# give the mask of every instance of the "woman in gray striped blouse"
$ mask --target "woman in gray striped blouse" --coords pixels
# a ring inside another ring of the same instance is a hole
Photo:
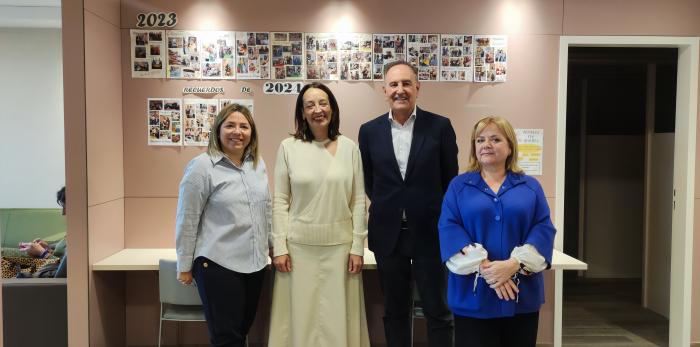
[[[259,155],[257,131],[250,111],[244,106],[233,104],[221,110],[214,122],[210,136],[208,151],[192,159],[187,166],[180,184],[176,226],[177,278],[182,284],[191,284],[194,278],[204,307],[211,343],[216,346],[244,346],[247,334],[254,319],[263,282],[269,247],[268,240],[271,224],[271,203],[265,164]]]

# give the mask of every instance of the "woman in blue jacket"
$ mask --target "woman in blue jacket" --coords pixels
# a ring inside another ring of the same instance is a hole
[[[537,180],[524,174],[517,164],[517,141],[514,130],[507,120],[499,117],[485,117],[475,124],[471,138],[471,150],[467,172],[454,178],[450,184],[444,199],[439,224],[439,232],[442,258],[450,271],[448,279],[448,304],[455,316],[455,346],[536,346],[539,308],[544,301],[543,277],[541,271],[550,267],[555,230],[550,219],[550,212],[542,189]]]

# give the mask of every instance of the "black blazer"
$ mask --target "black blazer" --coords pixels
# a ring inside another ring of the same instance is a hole
[[[415,255],[439,255],[439,243],[437,227],[443,196],[450,182],[458,173],[457,147],[455,132],[448,118],[417,108],[416,120],[414,126],[405,179],[402,179],[393,148],[390,121],[386,113],[362,125],[359,132],[359,145],[363,164],[366,193],[370,200],[368,229],[369,249],[379,255],[389,255],[393,250],[399,238],[402,210],[405,210],[409,231],[414,238]]]

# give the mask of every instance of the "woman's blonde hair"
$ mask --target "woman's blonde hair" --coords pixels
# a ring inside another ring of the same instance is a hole
[[[505,165],[506,170],[509,171],[522,174],[523,170],[519,167],[517,162],[518,154],[518,146],[516,134],[512,126],[505,118],[494,116],[486,116],[478,121],[474,126],[471,137],[471,149],[467,171],[481,171],[482,168],[477,158],[475,142],[480,133],[490,124],[494,124],[506,138],[511,152],[509,156],[507,157]]]
[[[253,159],[253,165],[256,169],[259,159],[258,143],[259,142],[257,130],[250,110],[245,106],[235,103],[234,103],[227,106],[220,111],[215,119],[209,139],[208,150],[209,155],[224,155],[221,146],[220,135],[221,127],[228,116],[235,112],[241,113],[249,123],[251,128],[251,136],[249,144],[246,147],[244,151],[244,157],[247,155],[251,155]]]

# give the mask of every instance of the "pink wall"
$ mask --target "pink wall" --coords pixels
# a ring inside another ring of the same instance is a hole
[[[351,30],[369,32],[433,32],[498,33],[509,34],[509,80],[506,84],[485,84],[423,83],[418,103],[421,107],[450,117],[458,135],[461,167],[466,165],[468,147],[466,143],[472,124],[484,114],[498,114],[510,118],[516,127],[545,128],[545,158],[553,158],[555,139],[558,43],[561,23],[561,3],[555,1],[519,2],[499,1],[449,2],[438,8],[426,8],[418,1],[402,2],[402,9],[421,8],[421,11],[403,10],[392,19],[384,14],[397,11],[389,2],[355,3],[300,2],[275,1],[271,6],[277,10],[261,16],[257,7],[247,4],[214,1],[173,5],[162,2],[122,2],[122,53],[125,210],[125,247],[174,247],[174,226],[177,187],[186,163],[203,149],[148,147],[143,124],[147,97],[182,97],[181,89],[186,86],[222,86],[227,94],[215,98],[253,98],[255,102],[256,121],[260,130],[262,154],[270,173],[274,171],[274,160],[278,145],[293,129],[293,110],[294,96],[269,96],[261,93],[263,81],[188,81],[144,79],[130,79],[129,28],[133,28],[136,13],[151,11],[176,11],[180,20],[177,28],[188,29],[215,28],[222,30],[266,30],[333,31],[339,13],[345,13]],[[355,140],[360,124],[388,110],[381,89],[381,82],[329,82],[341,106],[341,132]],[[152,339],[154,329],[144,329],[144,325],[127,323],[128,342],[136,344]],[[553,306],[548,304],[542,314],[540,341],[552,342]],[[549,197],[554,197],[554,161],[547,160],[541,180]],[[127,322],[133,322],[132,318],[154,311],[156,306],[135,308],[127,301]],[[253,91],[252,96],[240,94],[240,86],[249,86]],[[378,330],[372,336],[382,342],[381,321],[377,320]],[[444,18],[441,24],[422,21],[422,18]],[[553,67],[534,71],[532,66]],[[549,292],[553,292],[553,282],[548,280]],[[381,306],[381,297],[377,296],[375,305]]]
[[[71,346],[89,346],[88,303],[88,265],[87,184],[87,174],[86,153],[87,149],[85,125],[85,79],[84,30],[83,21],[84,13],[83,2],[79,0],[62,1],[62,20],[64,88],[65,149],[67,200],[72,202],[67,207],[67,227],[70,231],[67,235],[67,241],[71,246],[71,260],[68,264],[69,277],[67,283],[68,316],[76,318],[68,320],[68,341]]]
[[[157,300],[153,300],[153,286],[142,298],[133,290],[138,277],[149,274],[128,274],[126,278],[101,274],[88,283],[85,267],[123,247],[174,247],[174,216],[178,184],[185,164],[202,150],[191,148],[160,148],[147,146],[144,122],[146,97],[180,97],[183,86],[223,86],[227,93],[215,97],[248,98],[238,92],[241,86],[251,86],[261,138],[262,153],[272,173],[277,145],[292,129],[293,96],[264,96],[260,81],[190,81],[130,79],[129,28],[135,27],[136,12],[176,11],[179,18],[178,29],[262,30],[301,31],[414,32],[498,34],[509,34],[509,81],[504,84],[423,83],[418,103],[421,107],[449,116],[458,134],[461,167],[465,165],[469,130],[476,119],[485,114],[497,114],[509,118],[516,127],[545,128],[544,172],[540,178],[551,206],[554,206],[557,78],[559,35],[700,35],[700,25],[695,19],[700,3],[692,0],[679,0],[671,2],[643,1],[498,0],[444,1],[432,7],[421,1],[344,2],[275,0],[267,3],[263,13],[256,2],[233,2],[222,0],[174,2],[163,0],[121,1],[86,1],[84,14],[79,1],[64,0],[64,41],[66,85],[66,160],[69,199],[77,202],[69,212],[69,222],[72,264],[69,285],[69,315],[87,318],[87,291],[90,287],[90,315],[92,344],[101,346],[112,333],[106,328],[110,312],[123,312],[128,342],[147,341],[156,335],[152,330],[130,324],[144,312],[151,312]],[[386,111],[379,82],[329,82],[329,86],[336,94],[342,110],[341,132],[355,140],[360,124]],[[543,309],[540,341],[552,341],[551,322],[553,309],[549,303]],[[79,346],[87,334],[85,323],[70,319],[70,338]],[[700,299],[696,289],[693,304],[693,341],[700,341]],[[83,40],[83,15],[85,19],[85,57],[81,56]],[[548,277],[548,303],[552,302],[552,280]],[[700,227],[696,226],[696,246],[700,237]],[[696,184],[696,198],[700,199],[700,185]],[[81,79],[84,58],[85,78]],[[700,256],[696,255],[695,264],[699,266]],[[119,71],[108,66],[122,66]],[[119,321],[120,315],[108,321]]]

